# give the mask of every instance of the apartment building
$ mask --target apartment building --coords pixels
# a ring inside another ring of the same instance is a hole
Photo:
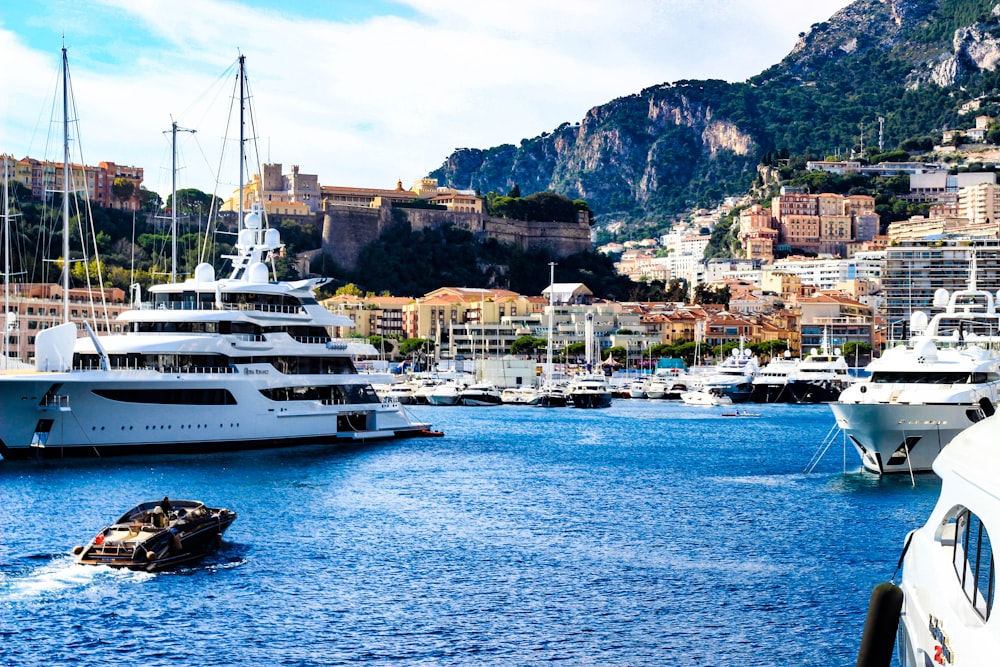
[[[119,165],[109,161],[102,161],[96,166],[69,164],[69,187],[65,187],[65,171],[63,162],[42,161],[28,157],[18,160],[7,155],[10,166],[10,178],[31,190],[33,199],[41,201],[51,197],[53,193],[68,191],[86,195],[87,199],[105,208],[114,208],[137,212],[140,207],[140,189],[143,182],[143,168]],[[116,179],[131,185],[131,196],[125,199],[119,199],[114,186]]]
[[[885,267],[882,279],[882,294],[887,323],[898,339],[903,325],[914,311],[921,310],[929,314],[934,314],[933,302],[935,291],[942,288],[951,291],[965,288],[968,284],[973,254],[976,258],[978,287],[996,293],[1000,288],[1000,239],[973,240],[961,239],[904,240],[886,249]]]
[[[1000,186],[989,183],[982,183],[960,189],[958,200],[958,217],[963,218],[973,224],[982,224],[997,223],[1000,212]]]
[[[874,344],[875,314],[872,307],[845,296],[838,292],[819,292],[799,300],[801,341],[803,353],[807,350],[820,348],[825,340],[832,347],[840,347],[850,342]]]

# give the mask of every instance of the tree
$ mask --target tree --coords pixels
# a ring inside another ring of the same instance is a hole
[[[585,354],[586,346],[585,342],[574,342],[565,347],[561,354],[563,360],[567,361],[572,358],[577,358],[581,357]]]
[[[780,340],[774,340],[758,343],[752,343],[749,347],[757,355],[772,358],[778,356],[788,349],[788,345],[786,341]]]
[[[728,285],[718,289],[711,287],[704,283],[700,283],[695,286],[693,302],[697,304],[713,304],[728,305],[730,298],[730,290]]]
[[[399,351],[402,356],[411,358],[416,354],[426,351],[433,350],[434,346],[433,339],[419,338],[409,338],[402,340],[399,346]]]
[[[119,203],[119,207],[124,202],[131,199],[135,193],[136,187],[134,182],[122,177],[114,178],[112,185],[112,193]]]
[[[348,283],[338,288],[335,292],[335,296],[347,295],[359,297],[359,298],[364,296],[364,292],[354,283]]]
[[[71,276],[80,284],[89,284],[98,285],[99,275],[104,271],[104,264],[98,260],[92,260],[88,262],[72,262],[71,267]]]
[[[853,341],[845,343],[842,347],[842,354],[851,366],[863,366],[870,362],[873,349],[872,345],[866,342],[858,342]]]
[[[426,370],[428,366],[428,355],[434,350],[434,341],[423,338],[409,338],[402,341],[399,346],[399,351],[402,356],[413,361],[412,367],[414,371]]]
[[[667,283],[666,292],[664,298],[665,301],[682,303],[687,301],[689,289],[687,280],[683,278],[673,278]]]
[[[220,198],[206,193],[196,188],[185,188],[177,191],[177,214],[188,215],[202,214],[207,215],[213,210],[218,211],[224,201]],[[167,196],[166,208],[171,211],[174,207],[173,194]]]
[[[533,354],[538,350],[547,348],[547,340],[528,335],[520,337],[512,342],[510,349],[511,355],[528,354]]]
[[[382,353],[389,354],[395,349],[396,341],[379,335],[373,335],[368,338],[368,342]]]
[[[507,196],[511,198],[521,198],[521,192],[518,184],[515,183],[509,192]]]
[[[617,346],[613,346],[607,350],[608,354],[619,364],[625,364],[627,352],[624,346],[619,345]]]

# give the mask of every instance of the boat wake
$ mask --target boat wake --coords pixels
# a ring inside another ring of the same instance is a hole
[[[9,576],[0,577],[0,600],[19,601],[31,600],[71,590],[86,588],[100,578],[113,577],[124,580],[145,581],[154,575],[147,573],[118,570],[107,567],[83,567],[76,564],[72,556],[68,554],[28,556],[26,560],[46,560],[44,565],[29,565]]]
[[[109,580],[120,583],[141,583],[152,580],[159,575],[192,575],[201,572],[217,572],[241,567],[249,562],[247,545],[226,544],[218,551],[208,556],[197,565],[183,567],[160,573],[130,570],[101,565],[95,566],[84,566],[77,564],[71,554],[35,554],[22,557],[23,565],[5,573],[0,571],[0,601],[26,601],[83,589],[100,582]]]

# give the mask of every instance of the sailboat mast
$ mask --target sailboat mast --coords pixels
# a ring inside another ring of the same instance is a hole
[[[170,282],[175,284],[177,269],[177,206],[178,208],[176,179],[177,171],[177,132],[182,131],[194,133],[194,129],[179,128],[176,121],[172,121],[171,133],[172,135],[172,186],[171,209],[171,232],[172,244],[171,277]]]
[[[69,323],[69,283],[70,267],[69,244],[69,193],[70,165],[68,103],[68,58],[66,46],[62,47],[63,83],[63,146],[64,150],[62,207],[63,219],[62,247],[63,263],[62,285],[63,289],[63,323]]]
[[[10,302],[9,295],[10,264],[9,195],[8,157],[3,155],[3,209],[4,259],[4,311],[2,324],[4,328],[2,343],[2,352],[4,359],[3,363],[8,364],[9,307]]]
[[[552,338],[553,330],[554,289],[554,268],[557,263],[550,262],[549,310],[548,315],[547,355],[546,358],[546,371],[551,378],[552,373],[553,353],[553,342]]]
[[[245,124],[245,103],[246,99],[245,90],[245,56],[241,54],[239,58],[240,110],[240,114],[239,169],[239,191],[238,220],[241,225],[244,218],[244,180],[245,138],[244,134]]]
[[[177,253],[177,199],[176,176],[177,132],[177,124],[174,120],[172,123],[172,187],[171,210],[171,234],[172,242],[171,265],[171,283],[176,283]]]

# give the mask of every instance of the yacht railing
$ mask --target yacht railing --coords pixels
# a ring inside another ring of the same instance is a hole
[[[229,366],[170,366],[158,367],[146,365],[116,365],[112,364],[108,370],[113,371],[131,371],[158,372],[168,374],[233,374],[239,372],[236,368]],[[103,370],[98,362],[92,363],[74,364],[73,371],[90,371]]]

